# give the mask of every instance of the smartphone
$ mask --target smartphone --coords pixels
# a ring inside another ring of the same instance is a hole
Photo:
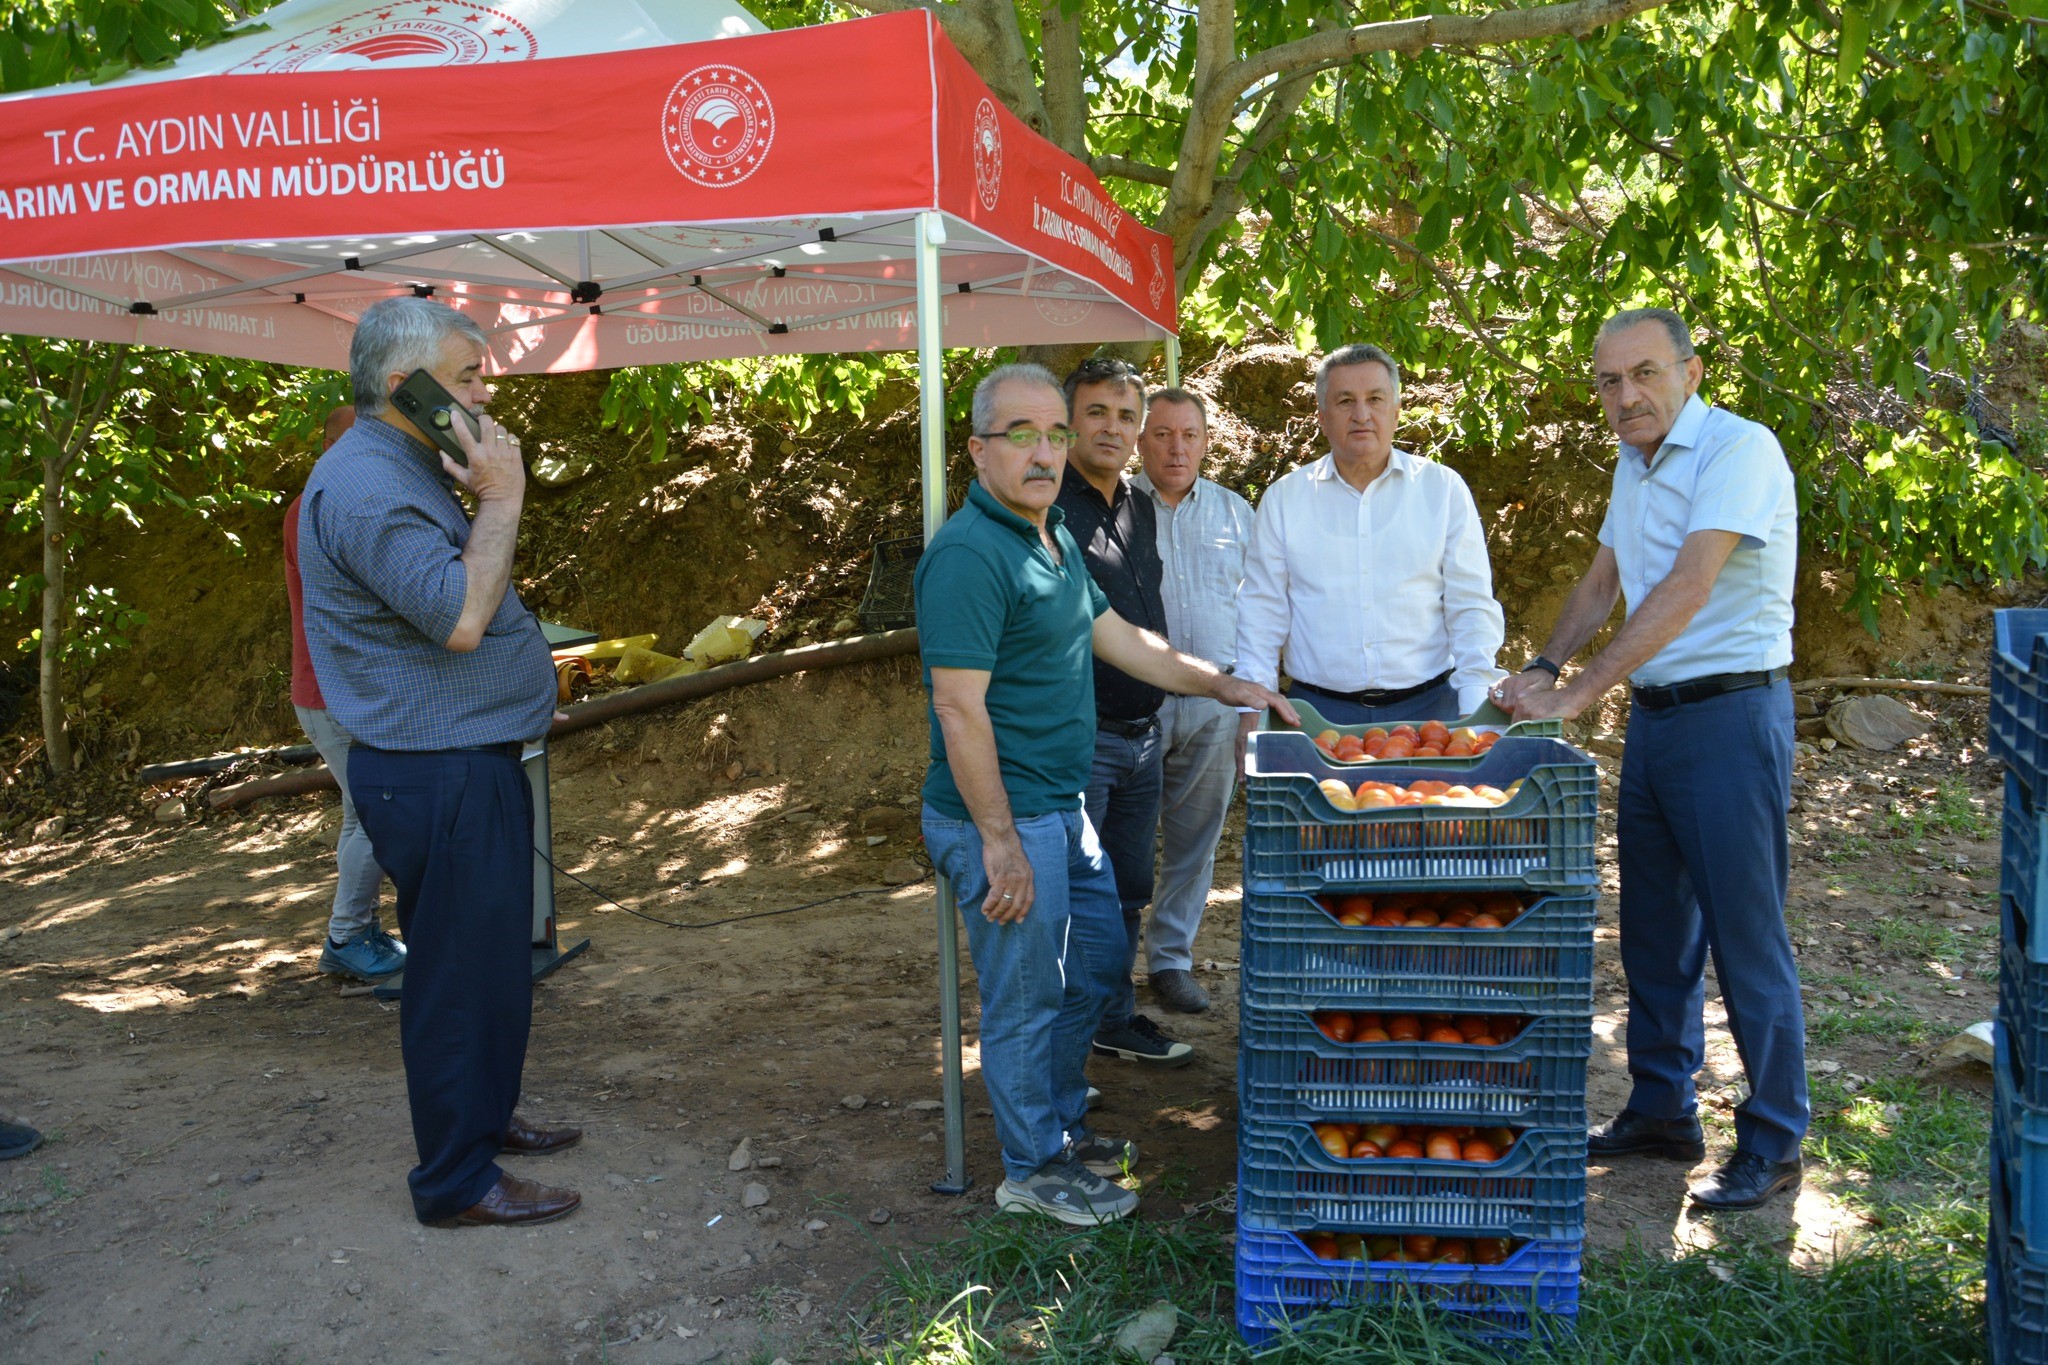
[[[473,440],[481,440],[481,430],[477,415],[457,400],[425,369],[415,369],[392,394],[391,402],[426,438],[459,465],[467,466],[467,457],[455,435],[453,425],[458,418],[465,422]]]

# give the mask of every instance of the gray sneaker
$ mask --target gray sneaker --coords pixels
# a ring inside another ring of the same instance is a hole
[[[381,981],[402,971],[405,965],[405,951],[393,940],[383,937],[380,929],[373,926],[365,929],[338,947],[330,940],[325,942],[318,965],[321,972],[350,976],[368,982]]]
[[[1184,1013],[1203,1013],[1211,1007],[1210,994],[1197,982],[1190,971],[1182,969],[1165,969],[1151,973],[1150,983],[1153,994],[1168,1008]]]
[[[1081,1127],[1070,1132],[1066,1152],[1096,1174],[1113,1179],[1127,1173],[1139,1160],[1139,1146],[1130,1140],[1103,1136]]]
[[[1139,1202],[1137,1194],[1113,1184],[1091,1171],[1065,1151],[1024,1180],[1005,1179],[996,1192],[995,1202],[1000,1211],[1038,1213],[1071,1225],[1087,1227],[1123,1218],[1135,1211]]]

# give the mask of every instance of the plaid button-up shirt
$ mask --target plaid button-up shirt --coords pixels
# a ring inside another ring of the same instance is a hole
[[[557,692],[551,655],[536,619],[509,586],[476,651],[464,653],[444,647],[461,616],[468,581],[462,555],[471,526],[434,449],[373,418],[363,417],[317,462],[302,499],[298,544],[307,645],[329,712],[358,743],[381,749],[420,752],[535,739],[547,732]]]

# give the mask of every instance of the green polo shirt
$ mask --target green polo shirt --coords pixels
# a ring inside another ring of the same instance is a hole
[[[1004,786],[1015,818],[1080,808],[1093,761],[1095,729],[1092,641],[1093,621],[1110,606],[1090,575],[1057,507],[1048,511],[1048,527],[1062,558],[1055,564],[1032,523],[1002,505],[976,481],[970,482],[966,501],[925,548],[915,575],[915,603],[928,704],[931,761],[922,796],[931,807],[958,820],[970,818],[948,765],[941,726],[929,703],[932,667],[978,670],[991,674],[986,697]]]

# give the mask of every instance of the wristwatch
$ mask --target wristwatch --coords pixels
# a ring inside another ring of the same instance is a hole
[[[1543,656],[1539,655],[1532,658],[1526,663],[1521,671],[1526,672],[1539,669],[1547,672],[1555,679],[1561,678],[1561,669],[1559,665]]]

